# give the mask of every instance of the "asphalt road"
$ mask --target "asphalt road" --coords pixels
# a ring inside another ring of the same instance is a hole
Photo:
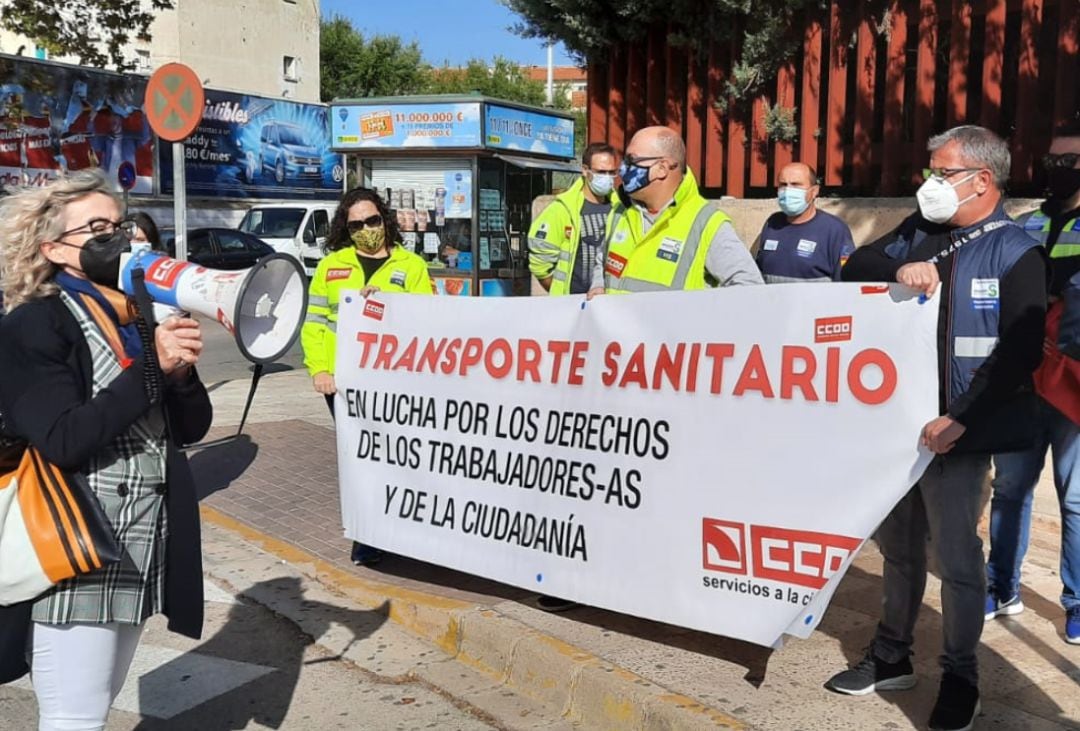
[[[226,381],[251,378],[253,366],[241,354],[232,335],[214,320],[200,316],[205,346],[203,354],[198,365],[198,369],[203,382],[209,386]],[[281,360],[266,366],[264,373],[271,373],[303,368],[302,362],[303,358],[298,338],[295,343]]]

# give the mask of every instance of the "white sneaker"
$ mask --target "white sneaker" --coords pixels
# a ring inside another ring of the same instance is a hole
[[[1011,616],[1016,615],[1024,611],[1024,605],[1018,593],[1008,600],[1004,602],[999,601],[994,595],[988,593],[986,603],[984,620],[989,621],[1000,616]]]

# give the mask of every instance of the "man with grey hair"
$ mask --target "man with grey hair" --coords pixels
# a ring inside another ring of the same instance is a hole
[[[654,126],[641,129],[632,138],[620,169],[620,203],[613,208],[607,229],[607,256],[594,269],[592,287],[589,294],[703,289],[709,287],[764,283],[756,264],[724,212],[701,196],[694,176],[686,167],[686,152],[682,139],[668,127]]]
[[[977,533],[983,486],[989,472],[990,454],[1026,448],[1033,440],[1034,399],[1031,374],[1040,362],[1046,304],[1047,263],[1043,249],[1005,214],[1001,200],[1011,161],[1006,143],[990,130],[961,125],[931,139],[928,146],[931,155],[924,182],[917,192],[918,210],[887,236],[854,252],[842,271],[844,281],[899,282],[929,298],[942,288],[938,334],[940,416],[923,426],[920,442],[936,455],[923,475],[878,528],[877,541],[884,558],[882,615],[871,647],[858,665],[829,679],[827,689],[851,695],[912,688],[916,679],[910,660],[914,628],[925,587],[928,536],[942,581],[943,672],[938,697],[930,718],[929,729],[969,729],[979,709],[976,649],[982,632],[986,585],[981,541]]]

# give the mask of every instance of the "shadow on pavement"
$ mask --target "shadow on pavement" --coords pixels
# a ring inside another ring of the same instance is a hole
[[[286,372],[296,370],[296,368],[288,363],[278,361],[264,365],[263,376],[277,373]],[[252,373],[254,366],[251,366],[247,370]]]
[[[599,608],[583,605],[563,614],[567,619],[591,625],[603,630],[629,635],[675,648],[707,655],[745,668],[744,680],[757,688],[764,681],[768,662],[773,650],[752,643],[680,627]],[[472,591],[533,606],[536,592],[401,556],[391,555],[376,566],[367,570],[373,573],[464,591]]]
[[[942,652],[942,629],[941,614],[923,602],[916,627],[912,661],[920,683],[916,690],[881,693],[879,697],[895,706],[918,728],[924,727],[936,698],[941,673],[937,663],[928,661]],[[980,690],[985,714],[988,701],[1010,706],[1009,695],[1024,690],[1026,707],[1038,707],[1040,718],[1057,721],[1070,728],[1074,722],[1055,701],[1038,686],[1038,679],[1029,677],[1011,661],[984,643],[980,643],[978,651]],[[828,613],[817,630],[837,639],[849,664],[853,665],[861,659],[872,639],[878,616],[874,611],[868,615],[874,622],[856,634],[837,622],[830,622]],[[1006,620],[1010,630],[1018,642],[1032,649],[1049,664],[1066,672],[1076,667],[1066,657],[1029,631],[1017,624]],[[843,580],[858,582],[867,604],[879,605],[882,594],[882,577],[852,566]],[[819,668],[822,683],[845,667]],[[859,699],[830,693],[841,703],[857,703]]]
[[[224,443],[208,447],[195,452],[188,457],[196,487],[197,499],[201,501],[205,498],[229,486],[232,482],[240,477],[254,461],[259,451],[258,444],[253,442],[250,436],[242,434]]]
[[[250,727],[282,729],[289,710],[303,666],[339,660],[342,655],[304,660],[306,649],[334,625],[344,629],[351,637],[343,652],[356,642],[368,638],[388,620],[389,602],[373,610],[354,610],[315,601],[304,600],[302,630],[288,622],[267,619],[265,608],[247,602],[234,605],[225,624],[215,635],[187,654],[139,678],[139,694],[144,718],[136,728],[140,731],[189,731],[193,729],[244,729]],[[166,720],[146,716],[153,710],[154,696],[163,692],[182,692],[175,684],[176,666],[193,654],[261,667],[264,674]],[[257,583],[242,593],[263,604],[272,599],[295,599],[303,595],[300,579],[284,577]]]
[[[485,601],[493,597],[517,601],[521,601],[536,596],[535,592],[499,582],[483,577],[458,571],[397,554],[387,554],[386,558],[376,565],[362,570],[369,571],[376,577],[383,575],[421,584],[438,586],[458,592],[463,592],[481,595]],[[343,559],[348,559],[348,543],[341,554]],[[424,588],[418,584],[416,588]]]
[[[746,669],[742,679],[757,689],[765,679],[768,662],[773,653],[773,649],[740,640],[641,618],[595,607],[582,606],[564,614],[567,619],[590,625],[606,631],[619,633],[678,649],[712,657]]]

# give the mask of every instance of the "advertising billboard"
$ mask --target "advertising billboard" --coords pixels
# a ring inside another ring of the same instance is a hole
[[[204,116],[193,135],[185,141],[187,192],[193,196],[243,198],[336,199],[341,195],[344,171],[341,156],[330,151],[328,107],[206,89]],[[161,144],[159,153],[161,193],[171,194],[173,190],[172,172],[173,158],[171,144]]]
[[[570,158],[575,157],[574,136],[574,121],[567,118],[488,103],[486,109],[485,143],[487,147],[515,151],[527,152],[555,157]]]
[[[361,105],[336,105],[332,106],[333,126],[333,147],[341,150],[420,148],[476,148],[481,146],[480,103],[456,103]]]
[[[131,192],[148,194],[153,192],[154,158],[154,138],[141,108],[146,78],[0,55],[0,185],[44,185],[63,172],[101,166],[119,191],[118,176],[121,168],[128,172],[128,162],[136,173]]]

